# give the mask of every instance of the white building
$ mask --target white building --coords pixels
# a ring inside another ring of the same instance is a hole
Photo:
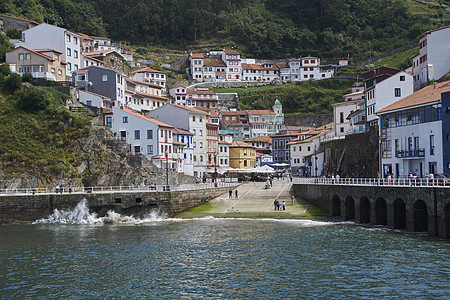
[[[60,27],[44,23],[41,24],[22,32],[22,41],[14,45],[15,47],[22,46],[33,49],[53,49],[62,53],[62,60],[66,62],[66,77],[71,78],[73,71],[83,67],[81,59],[81,35]]]
[[[162,96],[162,87],[153,83],[147,82],[143,82],[135,80],[130,79],[126,79],[125,104],[125,106],[133,109],[139,111],[149,111],[156,108],[160,107],[168,103],[169,99],[166,97]]]
[[[396,70],[391,68],[382,67],[375,70],[367,72],[365,74],[374,72],[375,75],[365,80],[365,97],[366,121],[370,126],[374,126],[378,125],[378,116],[374,113],[396,102],[413,93],[413,80],[412,75],[400,70]],[[382,69],[386,69],[394,74],[385,73]]]
[[[450,80],[434,85],[430,85],[399,101],[377,112],[381,120],[380,133],[381,141],[381,168],[380,173],[384,176],[393,173],[396,178],[407,178],[410,172],[424,178],[427,173],[450,173],[450,167]]]
[[[191,77],[195,80],[199,82],[203,82],[203,70],[204,58],[203,54],[199,53],[191,53],[189,57],[190,67],[189,72],[190,70]]]
[[[226,134],[219,131],[219,143],[218,141],[219,147],[219,170],[224,172],[229,169],[230,169],[229,164],[229,147],[233,141],[233,139],[231,135]]]
[[[240,81],[242,72],[240,55],[238,51],[232,50],[224,50],[222,53],[222,60],[226,65],[226,80],[231,81]]]
[[[146,114],[147,116],[181,129],[188,131],[194,134],[193,139],[193,146],[194,152],[193,156],[194,162],[194,176],[202,178],[207,166],[207,131],[206,126],[208,113],[189,107],[172,104],[168,104],[151,111]]]
[[[164,91],[166,88],[166,84],[167,76],[165,72],[152,69],[148,67],[145,67],[132,72],[131,73],[131,78],[138,81],[144,82],[148,82],[161,86]]]
[[[419,43],[419,53],[412,57],[413,65],[414,91],[416,91],[424,86],[429,81],[438,80],[446,74],[450,72],[450,26],[428,31],[418,37]]]
[[[143,155],[157,166],[161,168],[165,168],[166,155],[169,163],[169,169],[176,170],[176,161],[173,161],[173,140],[172,133],[173,127],[169,125],[141,114],[129,109],[121,109],[117,107],[113,107],[112,114],[105,114],[105,123],[111,130],[117,138],[125,140],[129,147],[128,151],[133,155]]]
[[[186,86],[181,85],[177,85],[169,90],[169,94],[172,99],[173,99],[175,104],[182,105],[186,105],[187,91]]]
[[[293,140],[286,144],[289,146],[291,155],[290,156],[290,162],[291,170],[293,174],[297,174],[303,176],[320,176],[322,172],[323,166],[323,153],[319,155],[320,137],[328,133],[329,132],[325,131],[320,133],[316,132],[312,132],[312,134],[306,134],[300,135],[298,139]]]
[[[114,105],[114,101],[113,101],[108,97],[83,90],[78,90],[78,100],[79,102],[89,106],[92,106],[100,108],[112,108]]]
[[[351,119],[347,118],[353,113],[358,110],[359,106],[365,100],[361,99],[359,100],[345,101],[338,103],[332,104],[335,128],[335,133],[334,131],[335,136],[343,136],[347,134],[351,127]]]
[[[291,59],[288,63],[290,70],[290,80],[295,81],[301,81],[313,79],[316,80],[325,79],[333,77],[334,71],[330,69],[329,70],[325,70],[321,67],[320,62],[320,58],[316,57],[304,57],[297,59]]]

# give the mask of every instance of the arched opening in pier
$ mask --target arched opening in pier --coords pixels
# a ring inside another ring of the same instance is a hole
[[[417,200],[414,204],[413,208],[414,212],[414,231],[420,232],[424,232],[428,231],[428,209],[426,203],[422,200]]]
[[[365,197],[364,197],[360,199],[360,208],[359,206],[360,214],[360,223],[370,223],[370,201]]]
[[[450,238],[450,203],[448,203],[445,207],[444,213],[445,223],[445,238]]]
[[[394,229],[406,229],[406,207],[405,202],[401,199],[396,199],[393,204],[394,216]]]
[[[353,198],[350,196],[348,196],[345,200],[344,204],[345,208],[345,219],[348,220],[354,220],[355,217],[354,202]]]
[[[340,216],[341,214],[340,198],[336,195],[332,198],[332,216]]]
[[[375,203],[375,225],[387,225],[387,208],[386,201],[382,198],[378,198]]]

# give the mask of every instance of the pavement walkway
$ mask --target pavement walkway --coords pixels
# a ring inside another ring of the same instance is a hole
[[[187,212],[182,213],[180,217],[199,217],[203,216],[226,217],[249,217],[292,218],[303,218],[308,217],[307,210],[307,204],[302,201],[294,201],[294,204],[291,204],[291,195],[290,190],[293,183],[285,181],[273,181],[273,187],[266,189],[266,182],[250,182],[237,187],[238,195],[237,199],[235,196],[236,189],[232,190],[232,197],[230,198],[228,193],[218,197],[202,205]],[[281,204],[284,200],[286,204],[286,210],[274,210],[274,199],[278,199]]]

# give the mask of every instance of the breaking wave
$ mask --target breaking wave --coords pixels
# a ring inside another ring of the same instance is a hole
[[[106,216],[102,217],[98,217],[96,213],[91,213],[89,210],[86,198],[73,209],[69,210],[61,210],[55,209],[53,213],[47,218],[40,219],[34,222],[34,224],[106,224],[139,224],[167,220],[168,215],[155,210],[145,217],[143,218],[134,218],[136,217],[122,215],[113,211],[108,211]]]

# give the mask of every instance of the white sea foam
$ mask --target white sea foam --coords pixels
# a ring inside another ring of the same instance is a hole
[[[122,215],[113,211],[108,211],[105,217],[98,217],[96,213],[91,213],[89,210],[86,198],[73,209],[69,210],[61,210],[55,209],[53,213],[49,217],[38,220],[33,223],[38,224],[50,223],[55,224],[125,224],[138,224],[162,221],[167,219],[168,215],[164,213],[154,210],[147,216],[143,218],[134,218],[136,217]]]

